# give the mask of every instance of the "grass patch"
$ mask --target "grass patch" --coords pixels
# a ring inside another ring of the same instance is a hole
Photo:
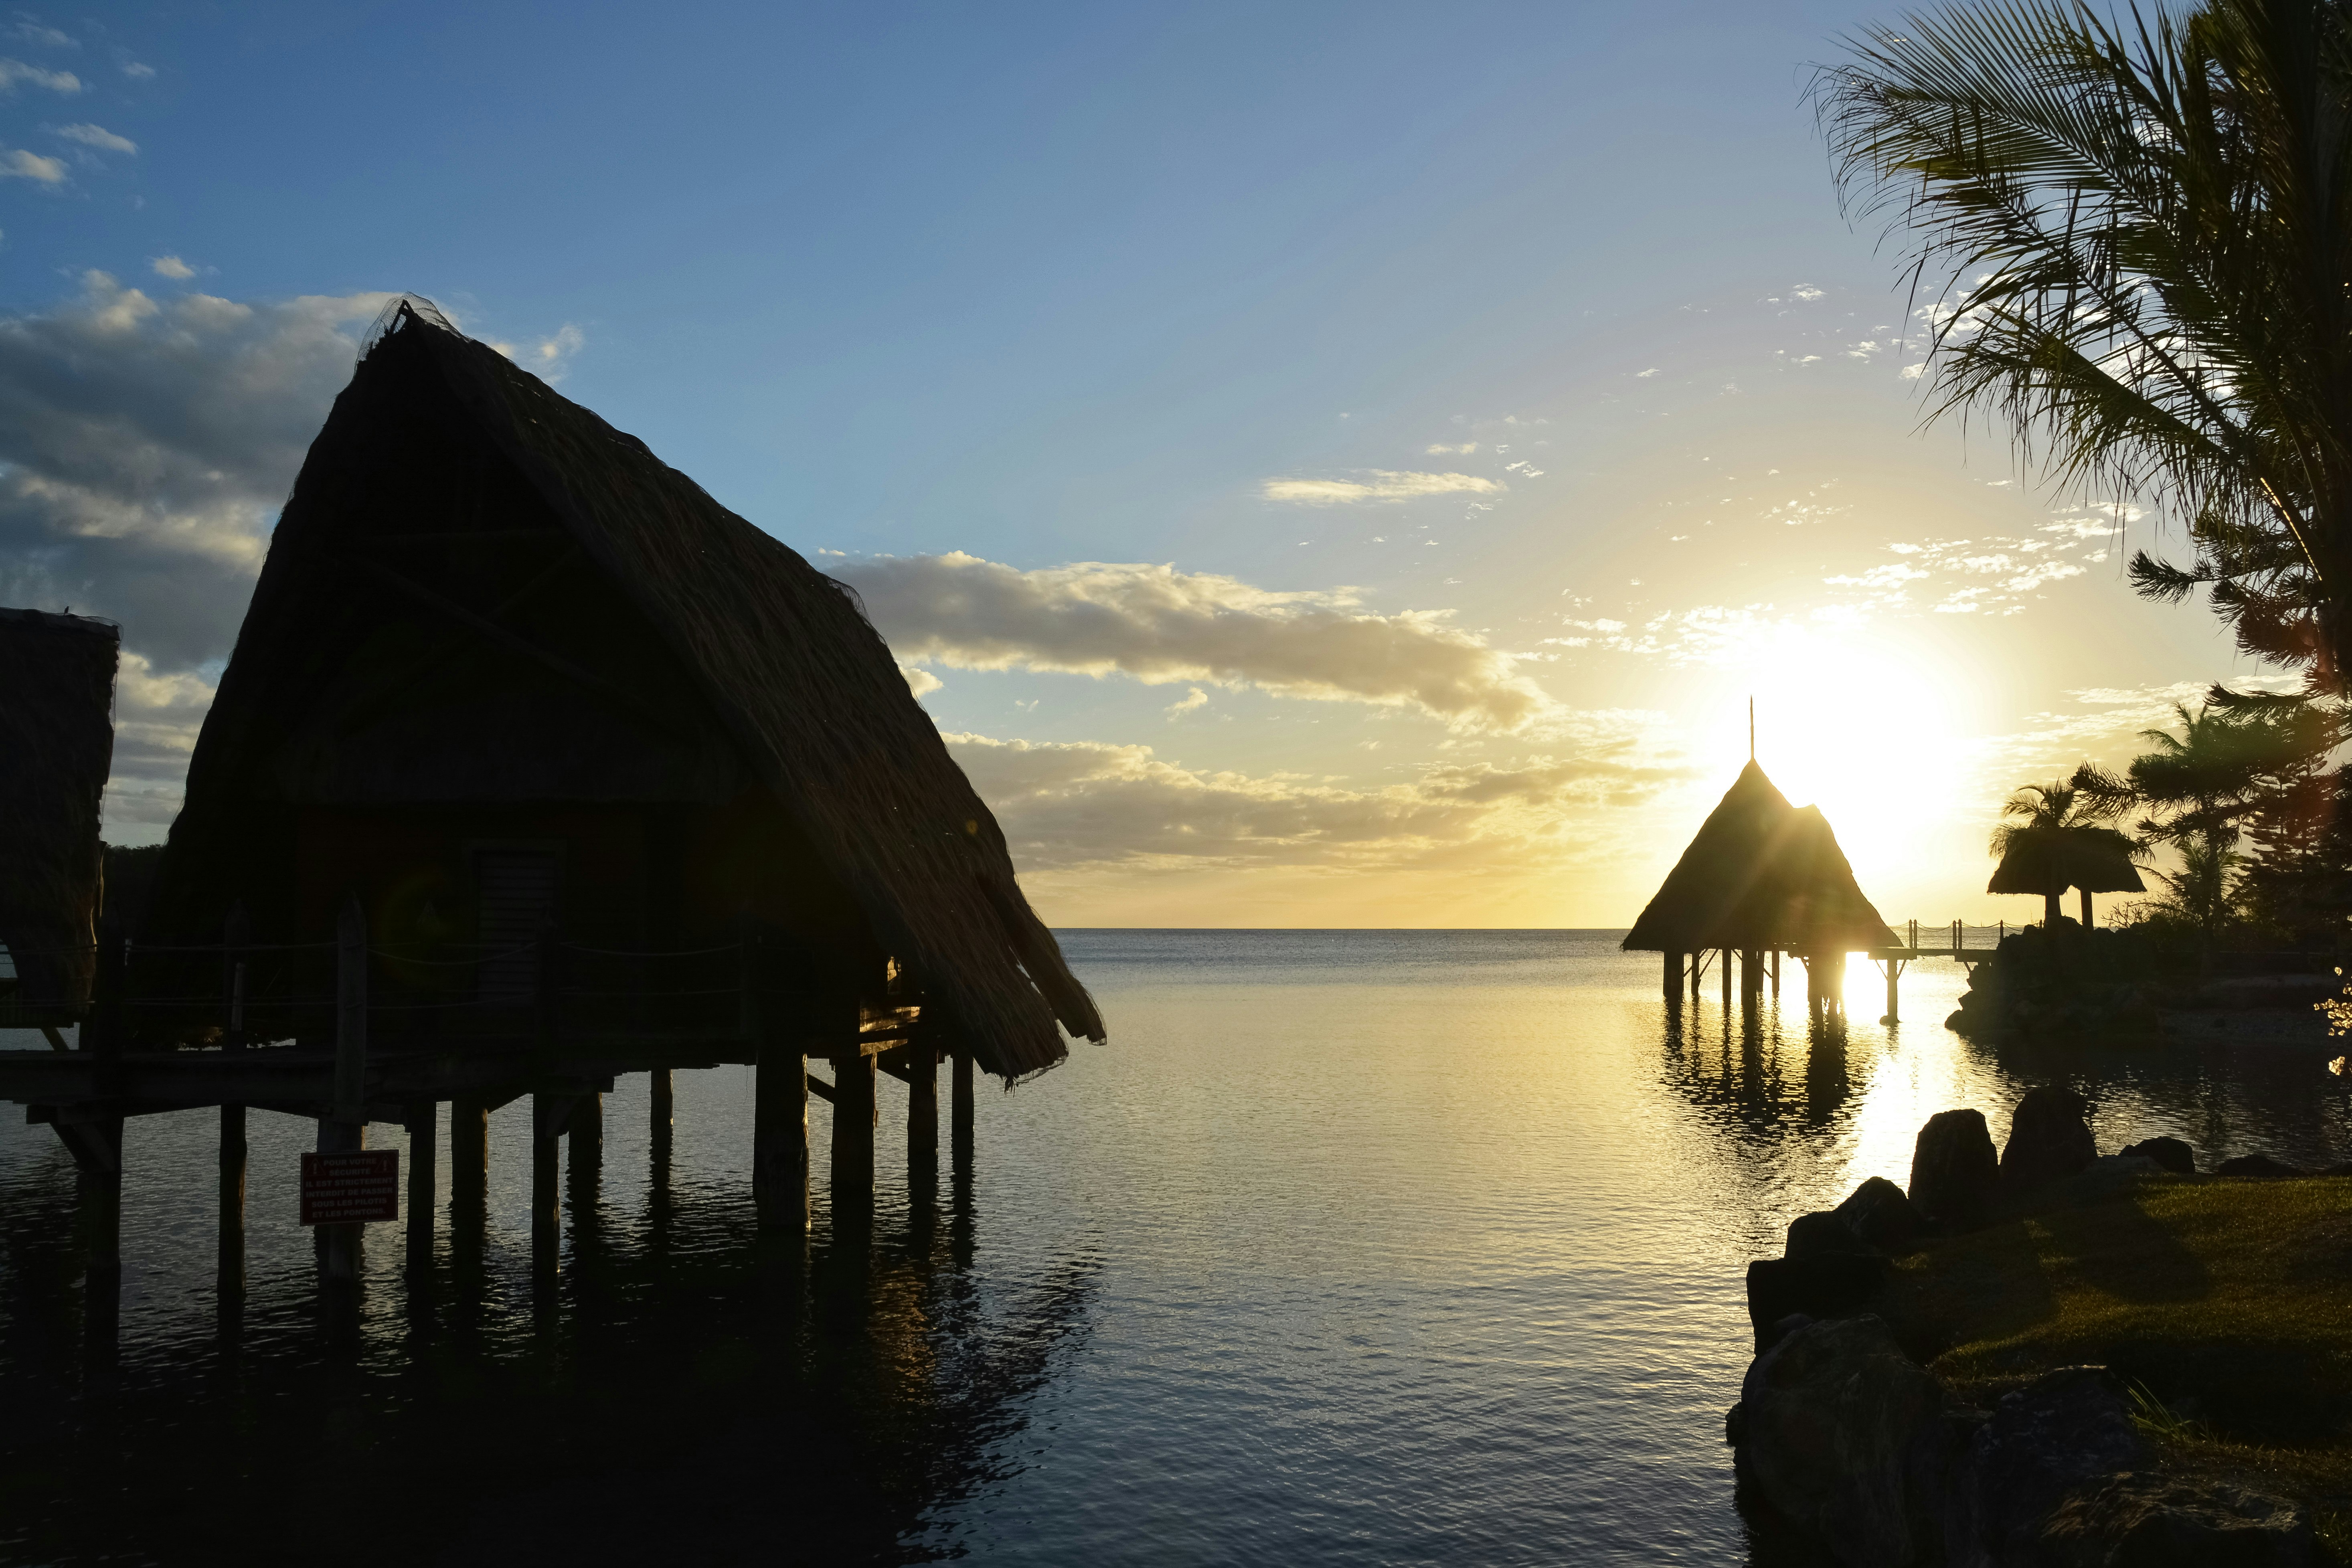
[[[2259,1180],[2172,1176],[2087,1177],[2055,1186],[2000,1223],[1970,1235],[1935,1241],[1897,1262],[1879,1307],[1906,1351],[1965,1398],[1985,1405],[2054,1367],[2088,1363],[2108,1365],[2133,1385],[2140,1426],[2176,1468],[2310,1499],[2327,1544],[2352,1561],[2352,1178]]]

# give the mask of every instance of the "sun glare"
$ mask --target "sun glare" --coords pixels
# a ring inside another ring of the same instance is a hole
[[[1748,753],[1748,698],[1754,696],[1757,760],[1792,805],[1820,806],[1867,892],[1925,880],[1949,849],[1935,825],[1949,825],[1963,805],[1968,758],[1955,719],[1968,701],[1958,670],[1921,657],[1916,647],[1859,633],[1790,627],[1748,651],[1736,676],[1713,679],[1696,711],[1695,745],[1705,776],[1727,788]],[[1886,909],[1890,921],[1912,911]]]

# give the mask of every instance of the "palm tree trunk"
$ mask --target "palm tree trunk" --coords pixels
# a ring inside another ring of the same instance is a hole
[[[2044,923],[2046,931],[2054,935],[2059,929],[2063,918],[2063,888],[2049,891],[2045,895],[2045,917]]]

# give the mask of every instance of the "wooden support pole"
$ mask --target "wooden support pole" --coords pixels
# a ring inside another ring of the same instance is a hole
[[[1760,998],[1763,988],[1763,956],[1759,949],[1742,950],[1740,956],[1741,974],[1741,988],[1745,1000],[1750,1004]]]
[[[809,1218],[808,1059],[798,1045],[770,1038],[760,1045],[755,1086],[753,1174],[755,1201],[761,1227],[794,1233],[805,1232]]]
[[[451,1102],[449,1136],[453,1217],[478,1223],[487,1207],[488,1167],[488,1108],[479,1099],[461,1098]]]
[[[672,1135],[674,1124],[674,1091],[672,1068],[653,1069],[649,1074],[649,1116],[651,1134],[656,1144],[666,1144]]]
[[[217,1278],[220,1289],[236,1294],[245,1288],[245,1234],[248,1154],[246,1107],[224,1102],[219,1110]],[[244,951],[249,940],[249,921],[243,902],[234,904],[225,922],[223,957],[227,1020],[221,1045],[225,1055],[242,1055],[247,1047],[245,1015],[247,964]]]
[[[1888,959],[1885,964],[1886,1003],[1885,1023],[1892,1024],[1899,1022],[1898,982],[1903,962],[1898,959]]]
[[[405,1107],[404,1119],[408,1142],[405,1234],[408,1259],[412,1277],[429,1267],[432,1252],[436,1203],[436,1159],[438,1106],[435,1100],[412,1101]]]
[[[950,1155],[955,1171],[969,1173],[974,1158],[974,1060],[969,1049],[955,1049],[950,1056]]]
[[[356,893],[348,895],[339,917],[337,931],[337,1035],[331,1111],[320,1126],[319,1147],[321,1152],[352,1152],[365,1148],[365,1081],[367,1067],[367,936],[365,916]],[[320,1226],[325,1234],[327,1279],[333,1283],[355,1286],[360,1279],[362,1226],[355,1222]]]
[[[1720,980],[1721,1004],[1727,1011],[1731,1007],[1733,981],[1732,971],[1732,950],[1726,948],[1717,951],[1717,961],[1721,969]]]
[[[863,1233],[872,1224],[875,1129],[878,1113],[875,1058],[859,1053],[834,1058],[835,1108],[831,1164],[831,1195],[835,1233]]]
[[[909,1193],[929,1194],[936,1184],[939,1144],[938,1068],[937,1051],[928,1044],[919,1044],[907,1050],[907,1064],[909,1070],[907,1139]]]
[[[1781,974],[1782,952],[1777,947],[1769,951],[1769,974],[1771,997],[1776,1005],[1780,997]]]
[[[575,1184],[585,1181],[593,1184],[601,1173],[604,1136],[604,1120],[601,1092],[593,1091],[578,1096],[571,1108],[566,1125],[566,1135],[570,1147],[570,1173]]]
[[[1682,977],[1683,955],[1671,951],[1663,953],[1663,994],[1665,1000],[1671,1002],[1679,1001]]]
[[[566,1096],[535,1093],[532,1097],[532,1168],[530,1206],[534,1259],[541,1265],[553,1264],[561,1237],[560,1141],[566,1105]]]

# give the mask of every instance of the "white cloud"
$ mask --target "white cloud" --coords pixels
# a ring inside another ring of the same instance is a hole
[[[1553,700],[1518,670],[1511,656],[1450,625],[1448,611],[1370,612],[1350,590],[1276,592],[1220,575],[1182,573],[1167,564],[1085,563],[1026,572],[961,552],[932,556],[869,559],[834,572],[859,591],[874,621],[901,659],[969,668],[1059,671],[1098,677],[1119,674],[1148,683],[1258,688],[1282,696],[1418,709],[1458,730],[1515,731],[1539,725],[1555,716]]]
[[[78,40],[58,29],[39,24],[28,17],[21,17],[8,31],[12,36],[50,47],[76,48],[79,47]]]
[[[111,842],[135,842],[159,838],[180,809],[187,762],[215,692],[211,682],[192,671],[159,675],[148,657],[127,649],[122,657],[116,682],[113,766],[102,809],[107,834]]]
[[[152,271],[160,277],[176,280],[184,280],[196,276],[195,269],[175,254],[152,258],[150,264]]]
[[[1592,836],[1565,815],[1570,808],[1638,802],[1686,774],[1677,761],[1647,752],[1636,727],[1621,715],[1591,715],[1590,733],[1575,756],[1536,755],[1500,765],[1484,761],[1431,766],[1411,781],[1376,789],[1353,789],[1294,774],[1255,775],[1190,769],[1158,758],[1150,747],[1092,742],[1034,742],[950,732],[950,750],[996,815],[1024,872],[1108,865],[1170,869],[1296,865],[1362,871],[1458,858],[1489,858],[1500,848],[1518,861],[1583,858]]]
[[[66,166],[61,161],[20,149],[0,150],[0,178],[25,178],[47,184],[60,184],[67,177]]]
[[[1197,686],[1191,688],[1186,696],[1164,710],[1171,721],[1176,718],[1206,706],[1210,700],[1205,691]]]
[[[901,664],[897,668],[912,693],[918,700],[943,688],[944,683],[929,670]]]
[[[1369,482],[1335,479],[1267,479],[1261,487],[1265,499],[1319,505],[1372,500],[1399,500],[1441,494],[1462,492],[1482,494],[1501,492],[1507,487],[1486,478],[1461,474],[1376,470]]]
[[[1818,288],[1800,284],[1790,289],[1790,293],[1793,297],[1801,300],[1811,301],[1823,297],[1824,291]]]
[[[1636,379],[1646,379],[1654,377],[1661,373],[1658,367],[1650,367],[1637,374]]]
[[[12,58],[0,58],[0,92],[12,91],[19,82],[26,82],[63,94],[72,94],[80,91],[84,84],[71,72],[49,70]]]
[[[97,150],[130,154],[138,153],[137,143],[94,123],[82,122],[55,128],[53,133],[61,138]]]
[[[224,657],[239,621],[276,513],[335,393],[349,380],[360,331],[390,298],[376,293],[249,305],[198,293],[160,302],[103,273],[90,272],[79,296],[48,312],[0,318],[0,602],[56,609],[65,604],[122,622],[127,644],[168,676]]]
[[[1478,450],[1479,443],[1475,440],[1454,445],[1432,444],[1426,447],[1426,455],[1469,455]]]
[[[562,381],[571,360],[584,347],[584,332],[575,325],[566,323],[551,335],[522,346],[509,342],[487,340],[490,347],[552,384]]]
[[[121,66],[124,75],[134,79],[151,79],[157,74],[152,67],[135,61],[127,61]]]

